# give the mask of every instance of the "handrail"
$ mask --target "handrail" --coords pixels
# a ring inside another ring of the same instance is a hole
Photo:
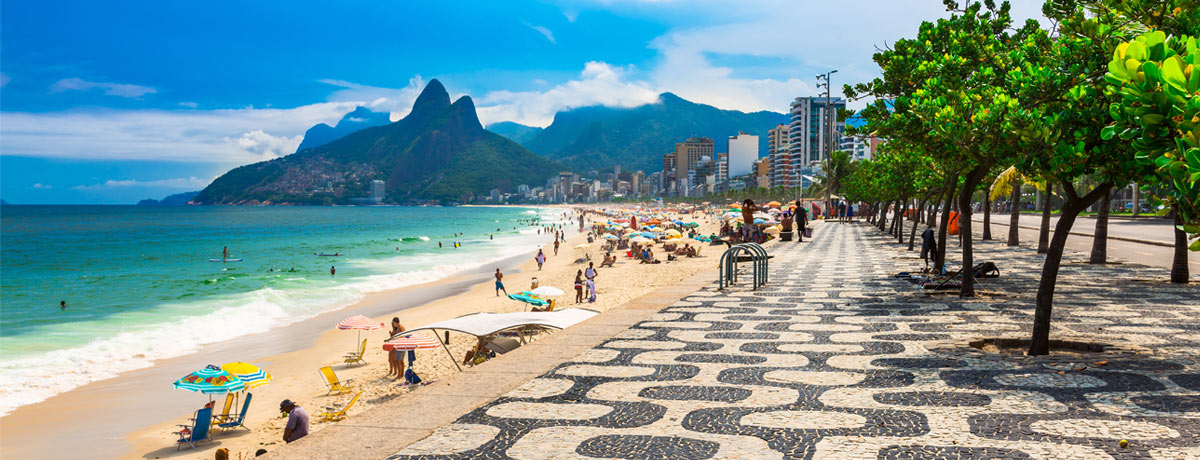
[[[739,255],[743,253],[749,255],[752,263],[752,289],[756,289],[768,282],[768,263],[769,257],[764,248],[756,243],[743,243],[729,247],[722,255],[718,269],[719,290],[736,283],[738,275],[737,267],[739,262]]]

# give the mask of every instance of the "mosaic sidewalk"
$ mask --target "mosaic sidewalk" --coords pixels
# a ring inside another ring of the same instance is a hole
[[[851,459],[1200,459],[1200,288],[1146,281],[1154,275],[1141,266],[1064,266],[1056,304],[1054,337],[1115,344],[1111,351],[1093,356],[1064,355],[1035,358],[987,353],[966,344],[984,337],[1026,338],[1032,322],[1032,294],[1041,259],[1026,249],[983,243],[976,260],[996,260],[1003,276],[984,287],[995,294],[966,302],[949,295],[931,296],[890,275],[917,267],[918,260],[866,225],[824,224],[811,244],[782,243],[772,248],[771,282],[761,290],[704,288],[591,350],[465,415],[389,459],[799,459],[822,458]]]

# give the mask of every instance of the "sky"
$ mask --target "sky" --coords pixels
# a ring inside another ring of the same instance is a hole
[[[11,0],[0,2],[0,198],[14,204],[127,204],[200,188],[233,167],[293,153],[308,128],[318,123],[333,123],[360,104],[400,119],[428,80],[438,78],[454,97],[471,95],[485,124],[507,120],[534,126],[548,126],[557,111],[588,105],[630,107],[655,102],[662,91],[725,109],[786,111],[792,98],[817,94],[815,75],[834,69],[835,96],[843,84],[868,81],[879,73],[870,56],[878,48],[915,33],[921,21],[947,16],[941,0],[859,0],[853,3],[806,0],[606,0],[425,2],[421,1],[224,1],[190,2],[130,1],[116,2]],[[1017,20],[1040,17],[1040,1],[1014,0],[1012,9]]]

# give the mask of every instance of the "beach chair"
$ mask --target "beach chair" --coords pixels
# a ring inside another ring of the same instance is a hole
[[[364,339],[359,350],[356,352],[349,353],[344,356],[344,362],[347,364],[351,364],[360,363],[365,364],[365,360],[363,359],[366,349],[367,339]]]
[[[228,429],[240,427],[249,430],[249,428],[244,426],[244,419],[248,410],[252,397],[252,393],[247,393],[240,413],[237,414],[236,420],[228,420],[217,425],[217,428],[224,429]]]
[[[212,408],[204,408],[196,411],[192,425],[178,425],[182,430],[173,433],[179,436],[177,443],[177,450],[181,449],[182,445],[186,444],[195,449],[197,443],[201,441],[207,441],[211,444],[212,442],[209,435],[212,418]]]
[[[350,389],[350,383],[354,379],[339,380],[333,370],[329,365],[318,369],[326,381],[328,389],[327,395],[335,392],[339,394],[349,393]]]
[[[332,406],[324,406],[325,411],[319,414],[321,422],[333,422],[342,420],[347,416],[346,412],[354,405],[361,395],[363,391],[359,391],[345,406],[335,404]]]
[[[484,348],[499,355],[504,354],[517,348],[521,345],[519,341],[515,339],[503,337],[498,337],[493,339],[483,346]]]
[[[222,412],[219,414],[214,414],[212,417],[214,423],[222,423],[227,421],[231,417],[230,412],[236,398],[234,393],[227,393]]]

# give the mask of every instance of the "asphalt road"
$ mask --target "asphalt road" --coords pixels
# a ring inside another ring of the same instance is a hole
[[[1169,220],[1156,218],[1141,218],[1137,219],[1110,219],[1109,224],[1107,248],[1108,258],[1162,268],[1167,271],[1162,275],[1168,277],[1174,254],[1172,247],[1146,243],[1173,244],[1172,224]],[[1075,223],[1066,244],[1067,249],[1081,252],[1090,255],[1096,219],[1080,217]],[[1032,214],[1021,214],[1019,225],[1021,246],[1036,250],[1038,238],[1037,228],[1040,224],[1040,215]],[[995,240],[1003,241],[1007,239],[1009,218],[1009,214],[992,214],[992,235]],[[1190,279],[1200,281],[1200,253],[1191,253],[1189,261]],[[974,214],[973,232],[979,239],[982,235],[982,214]],[[1143,240],[1146,242],[1137,242],[1114,239],[1116,237]],[[1051,219],[1051,233],[1059,218],[1054,215]]]

